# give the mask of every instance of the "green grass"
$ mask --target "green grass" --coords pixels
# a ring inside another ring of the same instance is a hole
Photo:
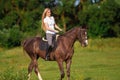
[[[99,39],[89,40],[89,44],[87,47],[83,48],[81,46],[78,41],[77,43],[76,41],[74,48],[75,48],[75,52],[73,57],[71,69],[71,80],[120,80],[120,43],[120,39],[113,38],[111,39]],[[0,80],[27,80],[27,68],[30,61],[30,59],[23,51],[21,47],[16,47],[18,48],[15,48],[7,50],[0,48]],[[44,80],[58,80],[58,79],[60,75],[58,74],[60,74],[58,66],[56,62],[47,62],[42,59],[39,59],[38,62],[41,75],[43,79]],[[31,80],[37,80],[37,77],[33,71],[32,73]],[[62,80],[66,80],[66,75],[65,78]],[[65,68],[65,65],[64,66]]]

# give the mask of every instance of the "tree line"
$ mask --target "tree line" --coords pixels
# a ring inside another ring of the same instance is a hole
[[[120,37],[120,4],[119,4],[114,0],[101,0],[101,1],[94,4],[89,0],[80,0],[80,4],[74,6],[75,2],[75,0],[68,0],[70,1],[62,0],[58,0],[60,1],[59,3],[55,3],[54,0],[50,2],[50,0],[0,0],[0,46],[5,47],[10,47],[19,46],[21,43],[21,41],[28,37],[39,35],[42,36],[44,35],[44,31],[41,28],[41,17],[43,10],[47,7],[51,8],[52,12],[52,14],[55,18],[56,22],[64,31],[65,32],[74,27],[79,26],[87,26],[88,30],[88,36],[91,38],[97,38],[116,37]]]

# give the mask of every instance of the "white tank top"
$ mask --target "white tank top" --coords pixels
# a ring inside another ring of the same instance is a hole
[[[45,17],[44,19],[44,23],[47,23],[49,28],[55,30],[54,25],[55,25],[55,21],[53,16],[49,17]],[[55,32],[47,30],[46,29],[46,33],[55,34]]]

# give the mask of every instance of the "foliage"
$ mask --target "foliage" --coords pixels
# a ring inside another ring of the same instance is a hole
[[[45,7],[48,6],[52,9],[53,14],[55,17],[56,23],[65,31],[69,30],[69,29],[74,27],[77,26],[87,25],[88,27],[88,35],[90,38],[94,38],[113,37],[120,37],[120,3],[119,5],[116,1],[118,0],[103,0],[95,4],[91,4],[90,0],[81,0],[81,2],[79,5],[75,6],[74,5],[75,0],[66,1],[64,0],[58,0],[61,1],[60,4],[55,4],[54,1],[44,0],[6,0],[1,0],[0,3],[0,46],[7,47],[11,47],[18,46],[20,45],[20,41],[24,39],[24,37],[36,36],[37,35],[44,36],[44,34],[45,34],[41,28],[41,19],[42,13]],[[12,29],[14,33],[20,34],[18,39],[15,39],[17,38],[14,34],[13,36]],[[14,31],[14,26],[16,26],[17,24],[17,29],[15,29],[15,32]],[[15,38],[13,38],[14,35]],[[12,35],[11,37],[9,36]],[[2,40],[4,39],[5,41]],[[7,41],[10,40],[12,41]]]
[[[105,36],[107,36],[112,37],[110,36],[114,37],[112,36],[117,37],[119,37],[120,33],[119,35],[120,31],[120,15],[119,8],[120,10],[120,5],[118,4],[114,1],[109,0],[107,1],[106,2],[102,4],[102,10],[105,11],[105,15],[104,13],[106,22],[108,22],[110,28],[109,29],[104,35]],[[116,31],[116,29],[117,29],[117,30]]]
[[[14,27],[9,29],[5,29],[1,31],[0,32],[0,42],[1,44],[0,45],[6,47],[7,48],[11,47],[18,46],[21,44],[21,40],[23,36],[22,35],[21,31],[19,31],[18,27],[20,26],[14,26]]]
[[[82,11],[80,12],[79,12],[78,16],[79,14],[79,19],[81,22],[81,24],[87,24],[89,29],[88,28],[89,36],[92,37],[99,37],[99,38],[108,36],[111,37],[117,37],[115,36],[119,37],[119,31],[115,31],[114,29],[116,28],[112,28],[116,25],[114,24],[119,24],[119,22],[118,22],[120,17],[119,16],[118,12],[120,7],[120,5],[119,5],[114,1],[108,0],[103,3],[99,4],[89,5],[89,7],[88,7]],[[115,26],[118,28],[116,29],[120,28],[119,26],[120,26],[120,25],[119,25]],[[118,34],[115,33],[117,32]]]

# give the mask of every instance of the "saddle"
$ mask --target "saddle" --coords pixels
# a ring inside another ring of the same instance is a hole
[[[42,50],[46,50],[48,46],[48,42],[46,38],[47,37],[42,37],[42,39],[40,43],[40,49]],[[59,35],[56,35],[54,36],[53,37],[52,43],[53,41],[52,45],[53,44],[52,50],[55,50],[57,46],[57,39]]]

